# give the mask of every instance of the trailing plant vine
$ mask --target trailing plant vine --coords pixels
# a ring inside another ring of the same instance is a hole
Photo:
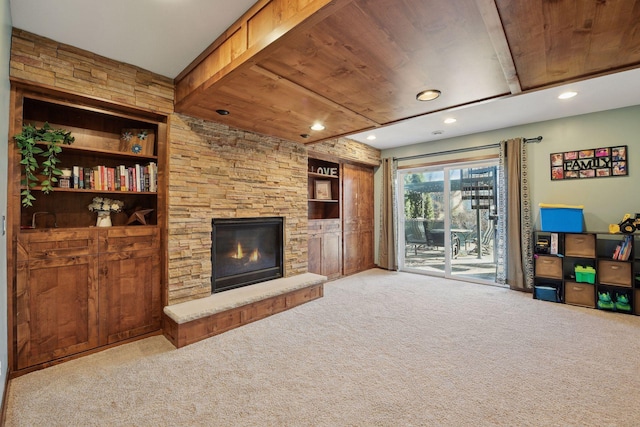
[[[21,164],[24,171],[24,178],[22,182],[25,188],[21,193],[23,207],[30,207],[35,199],[31,190],[40,185],[41,191],[47,194],[53,190],[53,183],[58,181],[57,177],[63,174],[57,165],[60,161],[57,156],[62,152],[61,144],[70,145],[76,140],[69,131],[52,128],[46,121],[41,128],[28,124],[23,125],[22,133],[13,136],[22,156]],[[36,156],[44,158],[39,166]],[[40,182],[37,174],[42,174],[45,178]]]

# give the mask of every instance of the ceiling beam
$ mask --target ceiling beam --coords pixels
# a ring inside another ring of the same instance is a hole
[[[481,14],[489,35],[491,41],[504,74],[507,83],[512,94],[517,94],[522,92],[522,90],[515,65],[502,24],[497,7],[494,0],[475,0]]]

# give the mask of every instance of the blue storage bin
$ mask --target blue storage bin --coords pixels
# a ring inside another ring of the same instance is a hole
[[[534,294],[536,299],[554,302],[560,302],[559,294],[558,289],[554,287],[542,286],[534,286]]]
[[[546,204],[540,203],[541,230],[547,232],[583,232],[583,206],[558,205]]]

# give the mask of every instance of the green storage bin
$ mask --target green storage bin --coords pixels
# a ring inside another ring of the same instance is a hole
[[[575,272],[576,282],[586,283],[593,284],[595,283],[595,269],[590,266],[584,266],[576,265],[575,268]]]

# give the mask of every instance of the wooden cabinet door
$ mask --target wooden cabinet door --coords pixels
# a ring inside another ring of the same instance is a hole
[[[359,247],[358,249],[359,241],[359,234],[355,231],[344,231],[343,238],[343,271],[344,275],[349,275],[359,271]]]
[[[158,228],[152,227],[127,227],[100,231],[99,280],[100,315],[100,345],[106,345],[160,329],[161,315],[161,298],[159,240]]]
[[[322,274],[322,259],[323,255],[322,244],[322,233],[315,233],[308,236],[308,272],[318,274]]]
[[[323,235],[322,250],[322,255],[323,263],[322,274],[326,276],[330,279],[340,277],[342,268],[342,260],[341,251],[342,240],[339,232],[328,232]]]
[[[87,232],[64,231],[28,234],[19,238],[19,259],[17,265],[16,290],[16,351],[17,369],[21,369],[57,359],[94,348],[98,345],[98,304],[97,257],[95,253],[95,239]]]
[[[324,275],[331,279],[340,277],[342,270],[342,247],[341,228],[339,220],[316,220],[309,223],[308,250],[308,271],[314,273]]]

